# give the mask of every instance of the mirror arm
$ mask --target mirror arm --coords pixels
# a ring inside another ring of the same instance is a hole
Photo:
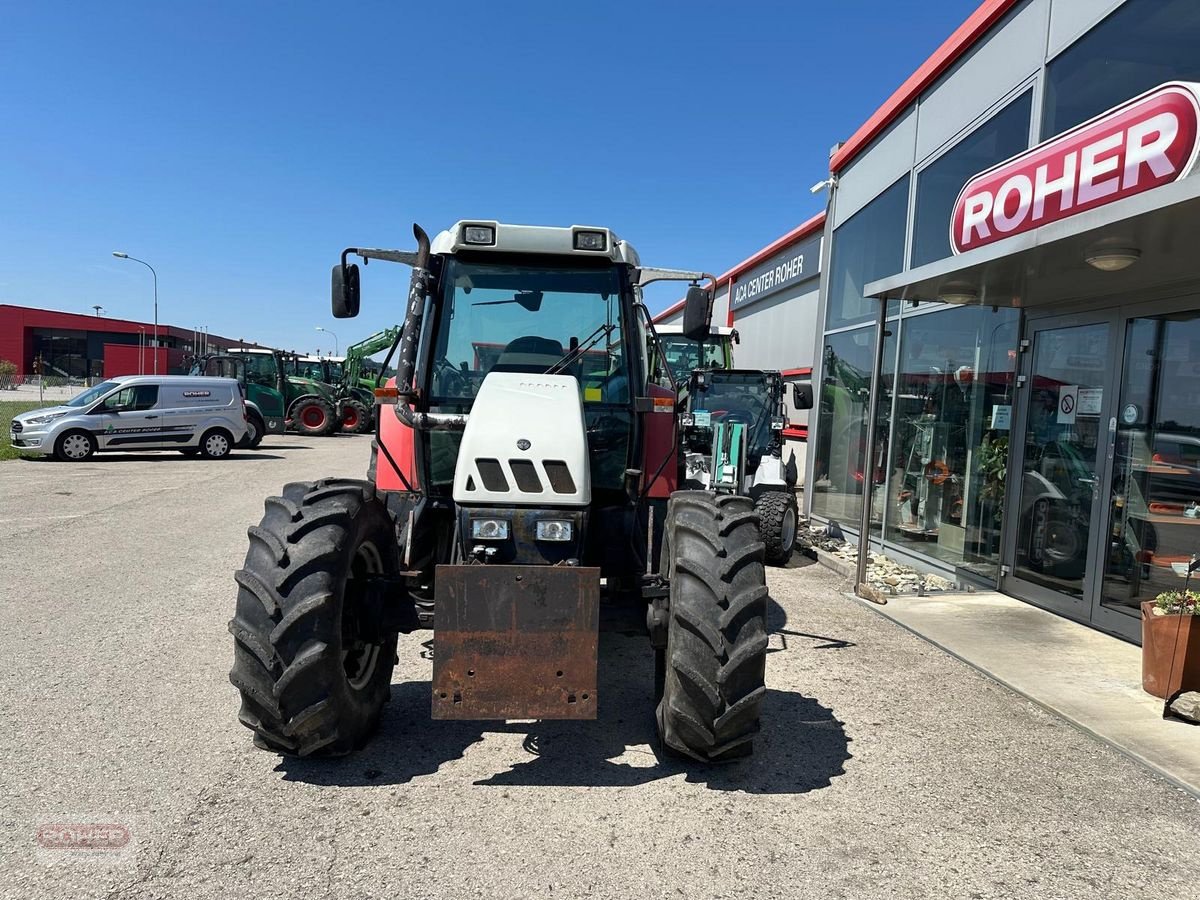
[[[642,287],[656,281],[686,281],[696,283],[707,278],[715,291],[716,279],[713,275],[704,272],[652,267],[642,267],[638,270],[637,286]]]
[[[363,259],[365,266],[370,259],[400,263],[410,266],[416,266],[418,259],[418,251],[407,251],[352,247],[344,249],[341,255],[341,262],[344,267],[350,255],[356,255]]]

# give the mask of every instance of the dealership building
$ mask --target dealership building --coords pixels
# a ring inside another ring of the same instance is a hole
[[[1200,256],[1193,245],[1200,230],[1200,175],[1195,164],[1200,98],[1200,4],[1193,0],[986,0],[831,157],[827,213],[722,276],[718,312],[739,329],[738,366],[813,370],[818,406],[808,417],[805,504],[814,521],[836,521],[854,542],[866,527],[872,548],[963,585],[987,586],[1130,640],[1140,640],[1140,603],[1183,584],[1177,572],[1200,547]],[[804,240],[820,254],[800,284],[788,268],[755,283],[765,263],[778,265]]]
[[[145,373],[181,374],[186,372],[194,351],[201,348],[218,349],[253,345],[192,329],[186,329],[160,323],[157,327],[159,347],[155,349],[155,326],[150,323],[99,316],[61,312],[0,303],[0,359],[14,363],[17,368],[16,378],[19,383],[35,373],[35,360],[40,360],[41,375],[84,380]]]

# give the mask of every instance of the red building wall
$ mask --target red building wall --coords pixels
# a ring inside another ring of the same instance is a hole
[[[122,375],[151,374],[155,372],[154,348],[149,346],[142,348],[132,345],[105,343],[104,348],[104,359],[103,374],[106,379]],[[182,367],[182,352],[158,347],[158,374],[169,374],[172,368],[178,369]]]

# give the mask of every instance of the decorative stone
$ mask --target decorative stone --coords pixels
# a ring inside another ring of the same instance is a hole
[[[1183,718],[1193,722],[1200,722],[1200,692],[1191,691],[1183,694],[1175,700],[1171,707],[1172,712]]]

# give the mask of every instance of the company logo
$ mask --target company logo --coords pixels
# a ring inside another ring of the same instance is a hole
[[[523,451],[529,450],[531,446],[531,442],[527,439],[522,438],[517,441],[516,444],[518,448]]]
[[[1167,83],[973,177],[958,196],[951,218],[950,237],[954,253],[961,253],[1181,179],[1189,173],[1196,159],[1200,129],[1200,84]]]

